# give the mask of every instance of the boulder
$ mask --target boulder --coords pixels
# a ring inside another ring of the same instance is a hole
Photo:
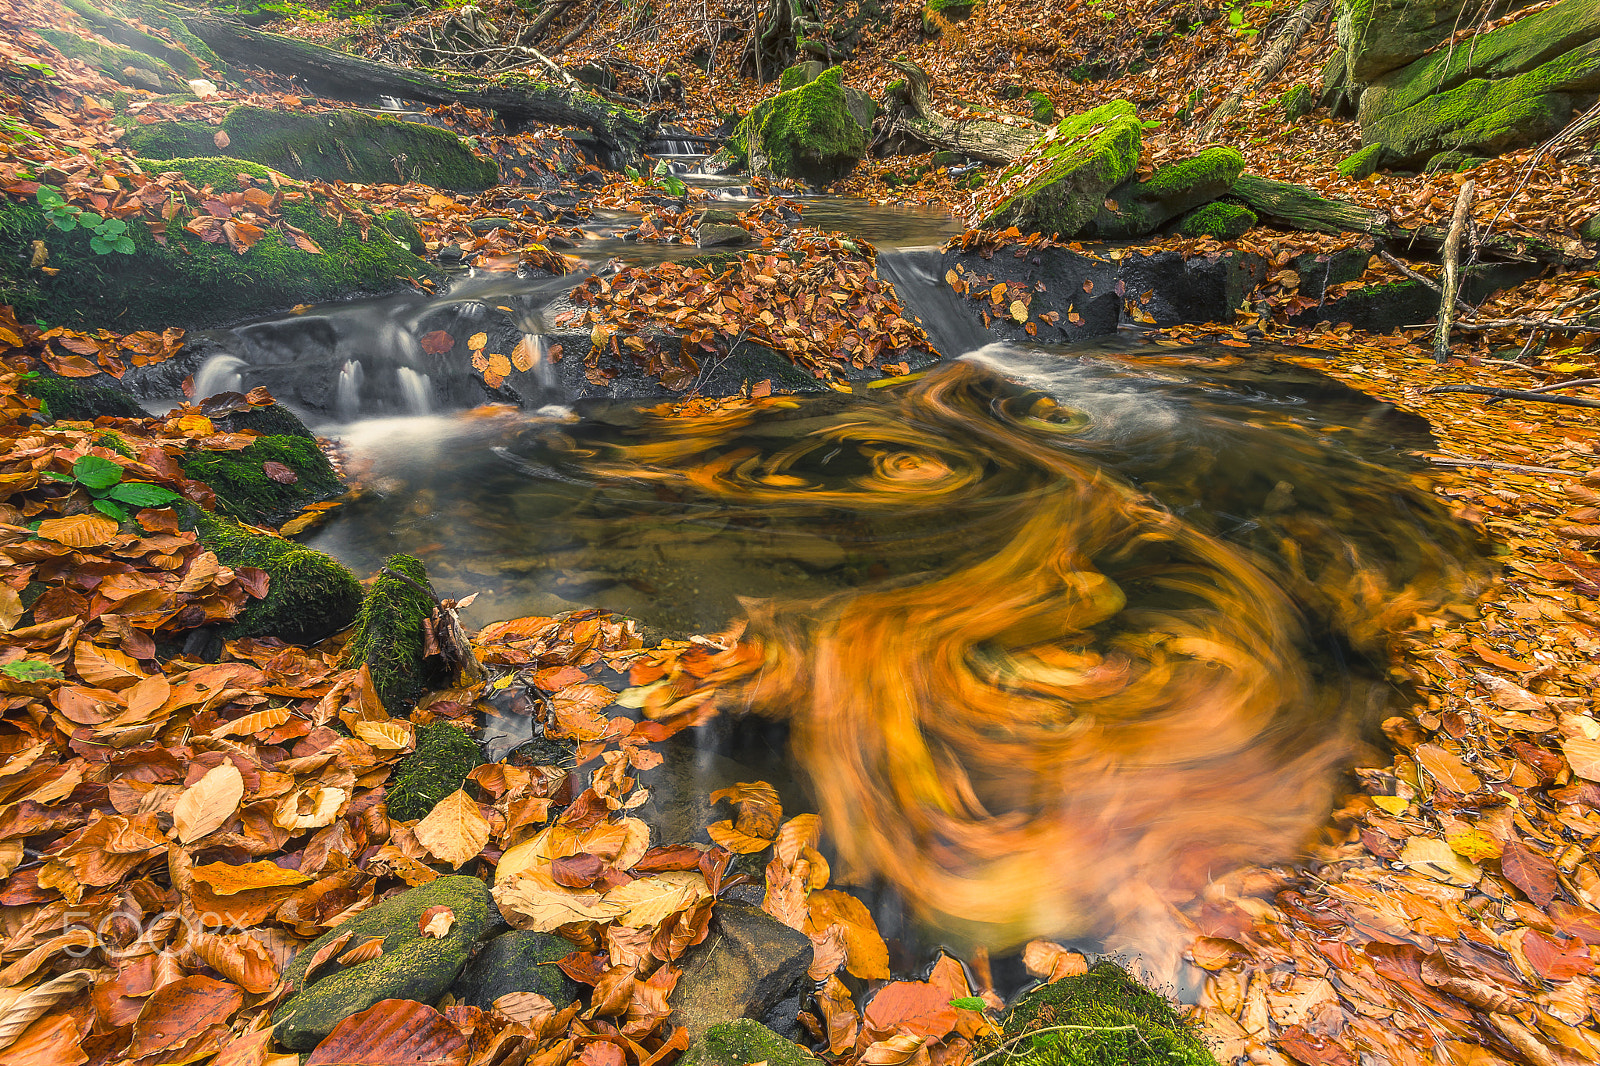
[[[40,414],[51,420],[91,421],[99,417],[138,418],[148,417],[145,409],[127,392],[115,387],[92,385],[79,381],[50,374],[41,374],[35,377],[21,379],[18,391],[45,401]]]
[[[1498,29],[1474,37],[1471,48],[1441,49],[1379,77],[1363,90],[1359,111],[1364,145],[1383,143],[1385,166],[1415,165],[1440,151],[1456,149],[1486,156],[1545,140],[1568,124],[1576,103],[1600,90],[1600,6],[1589,0],[1566,0]]]
[[[714,1025],[689,1047],[678,1061],[678,1066],[746,1066],[751,1063],[765,1063],[769,1066],[823,1066],[821,1059],[754,1020],[740,1019]]]
[[[388,786],[386,803],[389,816],[396,821],[410,821],[424,817],[443,799],[462,787],[469,773],[485,761],[477,744],[464,730],[447,722],[437,722],[417,727],[415,750],[401,760]]]
[[[747,154],[753,174],[799,179],[814,185],[826,185],[847,175],[865,155],[867,139],[864,129],[852,111],[839,68],[833,66],[805,85],[779,94],[758,106],[740,125],[734,137]]]
[[[426,631],[436,604],[424,565],[412,555],[398,554],[389,556],[361,605],[354,632],[345,648],[344,665],[351,667],[367,666],[377,695],[391,714],[400,715],[412,707],[430,682],[447,680],[442,670],[432,670],[426,651]]]
[[[315,440],[310,434],[287,433],[261,436],[243,449],[227,451],[189,451],[179,461],[186,476],[206,483],[216,494],[216,512],[252,525],[276,526],[310,504],[335,497],[344,492],[344,485]],[[269,462],[281,468],[274,476],[267,473]]]
[[[498,183],[498,167],[494,162],[478,158],[459,136],[437,127],[347,110],[312,113],[275,111],[240,105],[227,112],[220,129],[227,143],[219,146],[215,139],[220,128],[199,122],[131,123],[124,143],[146,159],[168,159],[216,154],[249,160],[298,178],[370,183],[400,183],[418,181],[452,191],[477,192]]]
[[[1226,194],[1244,170],[1245,162],[1241,154],[1233,148],[1214,145],[1189,159],[1165,165],[1154,172],[1147,181],[1125,182],[1107,194],[1099,212],[1083,229],[1083,235],[1108,239],[1142,236],[1153,232],[1172,219]]]
[[[464,967],[475,943],[501,921],[487,884],[470,876],[444,876],[384,900],[339,925],[303,948],[283,971],[282,979],[294,992],[273,1014],[276,1041],[293,1051],[310,1050],[342,1020],[386,999],[402,999],[434,1004],[444,995]],[[441,938],[421,932],[422,913],[437,905],[450,909],[454,920]],[[382,938],[382,954],[375,959],[350,965],[338,964],[336,956],[373,938]],[[309,963],[323,947],[348,932],[350,938],[313,972],[310,983],[303,981]]]
[[[1376,172],[1382,160],[1384,149],[1383,144],[1370,144],[1358,150],[1340,161],[1336,168],[1342,176],[1355,180],[1363,180]]]
[[[1047,1063],[1114,1062],[1138,1066],[1160,1063],[1164,1066],[1216,1066],[1216,1060],[1198,1035],[1187,1026],[1167,1000],[1139,983],[1117,964],[1101,960],[1083,974],[1058,980],[1029,992],[1018,1001],[1004,1022],[1003,1046],[1016,1039],[1010,1060],[1020,1066],[1043,1066]],[[1035,1029],[1055,1029],[1026,1039],[1023,1035]]]
[[[450,990],[458,1002],[487,1010],[503,995],[526,992],[542,995],[560,1009],[571,1003],[579,994],[579,986],[554,964],[574,951],[571,943],[555,935],[529,931],[510,931],[487,941],[467,963]]]
[[[248,532],[236,523],[194,509],[193,521],[202,544],[216,555],[222,565],[235,568],[249,566],[265,571],[270,581],[265,598],[249,601],[243,612],[225,627],[222,635],[227,639],[246,637],[274,637],[293,644],[316,644],[351,624],[361,603],[362,587],[351,572],[331,556],[282,537]]]
[[[1177,228],[1177,233],[1187,237],[1210,237],[1220,240],[1236,240],[1257,223],[1258,218],[1248,207],[1235,203],[1218,201],[1206,205],[1185,217]]]
[[[1137,164],[1143,130],[1132,103],[1117,99],[1093,110],[1064,118],[1025,159],[1001,172],[999,179],[1003,184],[1020,175],[1026,179],[1020,190],[1001,201],[980,221],[983,228],[1003,228],[1014,225],[1024,232],[1034,231],[1066,237],[1077,235],[1098,214],[1108,193],[1132,174]]]
[[[1310,113],[1316,105],[1316,99],[1307,85],[1302,83],[1292,86],[1282,97],[1280,102],[1286,121],[1294,122]]]
[[[720,247],[738,247],[751,243],[751,236],[745,228],[737,224],[701,223],[695,230],[696,245],[701,248]]]
[[[1369,82],[1422,56],[1461,26],[1468,26],[1484,4],[1478,0],[1342,0],[1338,14],[1338,35],[1352,79],[1359,84]]]
[[[781,74],[779,80],[780,91],[789,91],[810,83],[828,69],[828,64],[820,61],[813,60],[799,63],[784,70]]]
[[[813,950],[809,938],[782,924],[753,905],[720,901],[713,911],[711,935],[681,961],[683,972],[669,1001],[673,1008],[671,1024],[687,1028],[691,1041],[699,1040],[716,1024],[746,1017],[793,1030],[799,994],[812,986],[807,973]],[[794,1010],[778,1009],[792,999]]]

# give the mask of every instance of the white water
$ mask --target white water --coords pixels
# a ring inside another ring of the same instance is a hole
[[[352,421],[359,415],[361,407],[361,391],[364,378],[364,372],[361,362],[347,359],[340,371],[336,386],[335,409],[343,421]]]
[[[225,392],[242,392],[242,371],[246,365],[242,359],[232,355],[223,354],[210,357],[194,374],[194,397],[198,400]]]
[[[428,415],[432,408],[432,383],[430,377],[411,368],[402,366],[396,372],[400,393],[409,412],[416,415]]]

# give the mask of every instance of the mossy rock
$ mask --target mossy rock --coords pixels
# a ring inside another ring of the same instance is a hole
[[[319,1043],[339,1022],[385,999],[406,999],[433,1005],[443,996],[467,962],[474,944],[501,923],[487,883],[471,876],[444,876],[386,899],[332,929],[300,950],[282,973],[283,980],[295,993],[274,1012],[275,1040],[291,1050],[305,1051]],[[369,961],[343,967],[333,957],[317,968],[309,984],[302,984],[306,969],[320,948],[348,932],[347,948],[381,937],[383,954]],[[437,905],[449,908],[455,919],[443,938],[422,934],[419,921],[424,911]]]
[[[252,405],[246,409],[215,417],[213,421],[219,427],[228,432],[250,431],[262,436],[287,436],[304,438],[314,441],[316,437],[297,416],[280,404],[275,403]]]
[[[1473,155],[1456,149],[1438,153],[1429,159],[1423,169],[1424,173],[1449,172],[1459,172],[1472,169],[1488,161],[1488,157]]]
[[[60,0],[63,5],[74,12],[88,26],[105,39],[164,62],[185,79],[209,77],[234,73],[233,69],[188,29],[181,10],[158,0],[119,0],[118,9],[138,18],[144,25],[167,34],[170,41],[138,28],[116,12],[85,0]]]
[[[228,111],[220,128],[228,137],[228,146],[219,149],[214,142],[219,128],[200,122],[172,122],[130,126],[124,142],[145,159],[171,159],[222,152],[225,156],[256,162],[296,178],[397,185],[411,180],[458,192],[477,192],[498,183],[498,166],[492,161],[478,158],[457,135],[436,127],[347,110],[313,113],[276,111],[241,105]]]
[[[546,997],[560,1010],[578,997],[580,988],[555,964],[573,951],[571,942],[552,934],[528,931],[512,931],[489,940],[468,963],[450,990],[458,1002],[488,1010],[500,996],[520,992],[532,992]]]
[[[765,1062],[770,1066],[822,1066],[822,1060],[753,1019],[739,1019],[712,1026],[687,1049],[678,1061],[678,1066],[746,1066],[751,1063]]]
[[[1217,201],[1202,207],[1185,217],[1176,229],[1181,236],[1195,238],[1208,236],[1220,240],[1235,240],[1258,223],[1258,217],[1247,207],[1233,202]]]
[[[165,246],[157,242],[143,222],[131,221],[126,232],[135,245],[135,253],[96,254],[89,245],[91,234],[82,228],[63,233],[50,223],[33,201],[0,201],[0,303],[12,304],[19,319],[82,328],[110,328],[120,332],[176,326],[191,329],[225,325],[307,303],[337,301],[364,294],[384,294],[410,287],[406,279],[440,276],[387,232],[386,226],[411,226],[387,215],[379,215],[369,237],[364,239],[354,221],[335,222],[314,195],[308,201],[283,205],[283,217],[323,248],[320,254],[302,251],[274,227],[242,256],[223,244],[206,243],[175,224],[167,229]],[[144,163],[147,172],[181,171],[196,186],[210,185],[218,192],[238,191],[240,172],[270,187],[268,169],[252,162],[222,158],[193,158]],[[45,243],[54,277],[30,267],[28,251],[35,240]]]
[[[183,87],[186,82],[163,60],[143,53],[83,37],[66,30],[41,28],[34,31],[64,56],[82,61],[113,80],[129,86],[159,93]]]
[[[277,525],[308,504],[340,495],[345,488],[313,437],[295,435],[262,436],[245,448],[233,451],[189,451],[179,461],[186,475],[209,485],[217,495],[217,510],[228,516],[255,525]],[[287,467],[297,479],[289,484],[276,480],[265,471],[269,461]]]
[[[479,746],[464,730],[446,722],[438,722],[417,727],[415,750],[401,760],[387,788],[386,803],[389,816],[397,821],[412,821],[426,816],[441,800],[462,787],[469,772],[486,761]]]
[[[131,395],[117,388],[88,385],[69,379],[43,373],[20,382],[20,392],[44,400],[43,415],[51,420],[90,421],[103,416],[123,418],[146,418],[149,414]]]
[[[410,555],[396,554],[386,560],[384,570],[375,580],[362,605],[353,634],[345,650],[346,665],[367,667],[380,699],[391,714],[398,714],[414,705],[430,682],[445,680],[441,672],[429,669],[425,653],[425,631],[436,605],[423,563]]]
[[[804,86],[779,94],[758,106],[740,125],[735,136],[755,173],[783,178],[796,178],[814,185],[827,185],[847,175],[865,155],[867,140],[865,132],[853,113],[841,80],[841,69],[832,67]]]
[[[1303,83],[1294,85],[1282,96],[1280,102],[1286,122],[1295,122],[1311,112],[1315,105],[1315,98],[1309,87]]]
[[[263,570],[270,580],[266,597],[249,601],[243,612],[224,629],[226,639],[246,637],[273,637],[295,644],[316,644],[351,624],[362,601],[361,585],[348,569],[324,553],[274,535],[250,533],[231,521],[195,509],[190,518],[203,546],[214,553],[222,565],[234,568],[248,566]]]
[[[1596,214],[1583,224],[1578,231],[1581,238],[1587,241],[1600,241],[1600,214]]]
[[[1032,107],[1032,117],[1035,122],[1042,124],[1048,123],[1056,119],[1057,115],[1053,100],[1046,94],[1040,91],[1033,91],[1026,94],[1026,98]]]
[[[1337,165],[1338,172],[1345,177],[1355,180],[1363,180],[1376,172],[1383,158],[1384,148],[1383,144],[1372,144],[1362,148],[1343,159]]]
[[[780,73],[779,86],[780,91],[789,91],[810,83],[828,69],[828,64],[818,61],[807,61],[786,68]]]
[[[1188,159],[1164,165],[1143,182],[1126,182],[1106,194],[1100,210],[1083,231],[1085,235],[1108,239],[1135,237],[1152,233],[1171,220],[1227,193],[1244,170],[1245,160],[1237,150],[1222,146],[1213,146]],[[1117,204],[1115,212],[1105,205],[1105,201]]]
[[[942,24],[960,21],[969,17],[978,5],[977,0],[927,0],[923,8],[923,32],[929,36],[936,36],[941,32]]]
[[[1007,1042],[1034,1031],[1056,1029],[1019,1042],[1007,1061],[1020,1066],[1216,1066],[1216,1059],[1165,998],[1140,984],[1117,964],[1102,960],[1083,974],[1044,985],[1024,995],[1005,1021],[1002,1040]]]
[[[1077,235],[1102,209],[1106,193],[1131,176],[1137,164],[1143,132],[1134,105],[1125,100],[1115,100],[1089,111],[1065,118],[1047,135],[1043,158],[1033,166],[1032,176],[1022,189],[996,207],[982,222],[983,228],[1004,228],[1013,224],[1024,232],[1034,231],[1066,237]]]

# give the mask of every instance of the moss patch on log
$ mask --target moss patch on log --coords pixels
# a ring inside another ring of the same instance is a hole
[[[436,606],[424,565],[411,555],[397,554],[387,558],[384,569],[394,573],[381,573],[373,584],[361,608],[354,634],[345,649],[346,665],[368,667],[377,694],[391,714],[398,714],[415,704],[430,680],[444,680],[443,675],[431,676],[426,660],[424,631]]]

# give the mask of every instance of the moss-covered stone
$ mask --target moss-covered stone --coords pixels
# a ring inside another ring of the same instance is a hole
[[[107,40],[163,61],[184,78],[206,78],[233,70],[190,31],[184,22],[180,10],[159,0],[119,0],[118,7],[150,28],[166,34],[170,41],[135,26],[107,5],[102,7],[87,0],[60,0],[63,5],[74,12],[85,24]]]
[[[571,1003],[579,995],[579,986],[554,964],[571,953],[573,944],[557,935],[530,931],[512,931],[491,939],[464,968],[450,990],[458,1002],[488,1010],[500,996],[520,992],[532,992],[546,997],[559,1009]]]
[[[264,599],[250,601],[243,612],[226,627],[224,634],[228,639],[243,637],[274,637],[295,644],[315,644],[351,624],[361,603],[361,586],[352,573],[329,555],[280,537],[247,532],[236,523],[195,509],[191,519],[203,545],[215,554],[222,565],[233,567],[254,567],[268,574],[269,588]]]
[[[1470,170],[1488,161],[1487,157],[1474,155],[1457,150],[1451,150],[1438,153],[1429,159],[1423,169],[1425,173],[1445,172],[1450,173]]]
[[[925,35],[934,36],[939,34],[944,24],[965,20],[978,6],[977,0],[927,0],[923,8],[923,28]]]
[[[865,132],[851,111],[839,68],[833,66],[806,85],[780,94],[762,103],[740,124],[735,137],[748,157],[754,173],[803,180],[814,185],[827,185],[849,173],[865,154],[867,140]]]
[[[349,666],[368,666],[375,689],[390,713],[399,714],[414,704],[429,682],[445,680],[429,671],[426,661],[424,633],[436,604],[423,564],[411,555],[397,554],[389,557],[366,597],[357,618],[356,629],[345,649],[345,661]]]
[[[1199,1037],[1184,1024],[1169,1001],[1134,980],[1124,969],[1109,961],[1100,961],[1083,974],[1047,984],[1025,995],[1012,1010],[1004,1026],[1003,1040],[1009,1041],[1031,1032],[1039,1034],[1018,1043],[1009,1060],[1019,1066],[1156,1066],[1216,1066],[1216,1061]]]
[[[1227,193],[1244,170],[1245,160],[1237,150],[1223,146],[1213,146],[1188,159],[1168,164],[1155,171],[1147,181],[1125,182],[1107,194],[1098,213],[1083,230],[1084,235],[1110,239],[1133,237],[1152,233],[1171,220]]]
[[[828,67],[827,63],[813,60],[799,63],[787,68],[780,73],[779,84],[780,91],[789,91],[810,83],[823,73]]]
[[[1376,172],[1383,158],[1384,147],[1381,143],[1368,145],[1351,154],[1337,164],[1337,170],[1341,175],[1354,180],[1363,180]]]
[[[1344,46],[1345,61],[1356,83],[1366,83],[1389,71],[1403,66],[1422,56],[1457,28],[1470,24],[1482,5],[1481,0],[1341,0],[1338,12],[1338,39]]]
[[[220,127],[230,142],[220,151],[229,157],[249,160],[298,178],[389,184],[417,181],[440,188],[465,192],[482,191],[498,182],[498,166],[492,161],[478,158],[457,135],[436,127],[348,110],[313,113],[277,111],[241,105],[230,110]],[[197,121],[131,125],[125,141],[139,155],[151,159],[171,159],[214,153],[217,128]]]
[[[987,229],[1015,225],[1026,233],[1031,230],[1065,237],[1075,235],[1102,209],[1106,194],[1132,174],[1137,164],[1143,131],[1133,104],[1117,99],[1092,110],[1065,118],[1046,136],[1042,156],[1031,166],[1031,177],[1019,191],[999,204],[982,222]]]
[[[303,1051],[314,1047],[341,1021],[384,999],[407,999],[434,1005],[444,994],[465,964],[475,943],[500,923],[487,883],[471,876],[444,876],[386,899],[334,928],[300,950],[281,975],[295,993],[273,1014],[275,1040],[289,1049]],[[348,948],[375,939],[383,940],[382,955],[369,961],[346,966],[331,957],[314,971],[310,983],[303,982],[307,967],[322,947],[349,933]],[[437,906],[449,908],[454,922],[442,938],[422,933],[420,919],[425,910]]]
[[[131,395],[116,388],[89,385],[53,375],[40,374],[21,381],[21,392],[44,400],[43,415],[52,420],[91,421],[99,417],[144,418],[148,414]]]
[[[465,731],[445,721],[417,727],[415,750],[401,760],[388,786],[386,801],[389,817],[399,821],[412,821],[424,817],[444,798],[462,787],[468,774],[485,760],[478,746]]]
[[[250,431],[263,436],[290,436],[315,440],[315,436],[297,416],[277,402],[251,406],[244,410],[232,412],[212,419],[217,426],[229,432]]]
[[[739,1019],[712,1026],[704,1035],[687,1049],[678,1061],[680,1066],[746,1066],[750,1063],[766,1062],[770,1066],[821,1066],[821,1059],[753,1019]]]
[[[180,461],[186,475],[209,485],[217,495],[217,510],[226,515],[254,525],[273,525],[287,518],[307,504],[335,496],[343,492],[343,485],[313,437],[294,435],[263,436],[245,448],[234,451],[190,451]],[[265,470],[269,461],[287,467],[297,479],[289,483],[274,479]]]
[[[64,233],[54,227],[32,201],[0,201],[0,303],[11,304],[21,320],[46,320],[49,324],[119,330],[212,327],[284,310],[298,304],[339,300],[362,294],[383,294],[408,286],[407,278],[437,277],[437,271],[407,250],[381,227],[396,220],[381,214],[367,239],[353,221],[337,222],[313,195],[308,201],[283,205],[283,217],[323,248],[320,254],[302,251],[274,227],[242,256],[223,244],[209,244],[175,225],[168,228],[163,246],[141,221],[130,221],[127,232],[137,250],[132,254],[96,254],[90,247],[90,232],[80,229]],[[218,192],[238,191],[241,172],[270,186],[267,168],[246,161],[222,158],[194,158],[145,163],[147,172],[180,171],[196,186],[210,185]],[[28,251],[35,240],[44,241],[54,276],[30,267]]]
[[[1600,214],[1596,214],[1579,228],[1579,236],[1586,241],[1600,241]]]
[[[182,87],[184,79],[180,78],[165,61],[136,51],[84,37],[62,29],[40,28],[36,32],[64,56],[82,61],[113,80],[123,84],[156,92]]]
[[[1032,117],[1035,122],[1043,124],[1056,120],[1057,115],[1053,100],[1046,94],[1040,91],[1033,91],[1026,94],[1026,98],[1032,107]]]
[[[1308,85],[1301,83],[1293,86],[1282,96],[1280,103],[1286,121],[1295,122],[1311,112],[1315,105],[1315,98]]]
[[[1247,207],[1240,204],[1224,201],[1217,201],[1201,207],[1184,218],[1176,230],[1183,236],[1194,238],[1208,236],[1220,240],[1234,240],[1241,236],[1258,222],[1257,216]]]

